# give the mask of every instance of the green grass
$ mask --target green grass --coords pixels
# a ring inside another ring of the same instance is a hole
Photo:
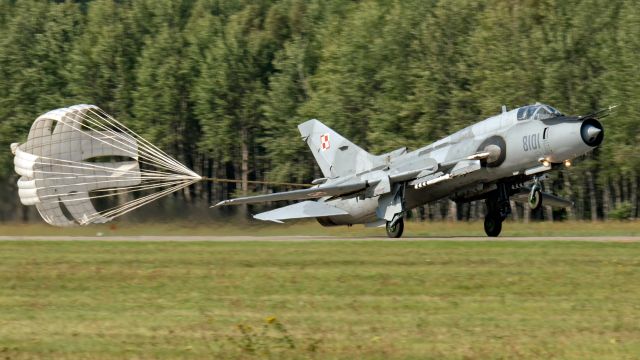
[[[640,243],[530,242],[364,242],[338,242],[273,243],[265,242],[235,243],[188,242],[184,243],[96,242],[0,242],[0,357],[13,359],[34,358],[107,359],[138,358],[248,358],[416,359],[521,358],[617,359],[638,357],[640,348]]]
[[[218,221],[205,222],[139,223],[118,222],[101,225],[93,225],[86,227],[58,228],[43,224],[15,224],[10,223],[0,224],[0,235],[19,235],[23,236],[38,235],[75,236],[116,235],[166,235],[170,236],[193,235],[253,235],[276,236],[306,235],[319,236],[358,237],[386,236],[384,228],[366,228],[362,225],[330,227],[323,227],[315,221],[305,221],[283,224],[276,224],[254,221],[240,223],[240,222]],[[525,223],[508,221],[504,223],[501,236],[601,236],[605,235],[630,236],[640,236],[640,221],[578,222],[574,221],[558,222],[535,222]],[[482,222],[451,222],[447,221],[429,222],[417,222],[407,221],[404,236],[446,237],[457,236],[485,236]]]

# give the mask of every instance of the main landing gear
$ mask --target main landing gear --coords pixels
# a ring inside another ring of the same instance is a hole
[[[487,210],[487,214],[484,223],[484,229],[487,236],[493,237],[497,237],[500,233],[502,229],[502,223],[511,213],[511,209],[509,201],[510,191],[510,185],[502,183],[497,185],[497,190],[493,191],[485,201]],[[542,180],[545,179],[545,175],[541,176],[537,176],[533,178],[534,182],[529,193],[528,202],[529,207],[534,211],[540,209],[542,205]]]
[[[487,236],[492,237],[497,237],[500,233],[502,229],[502,221],[504,220],[495,215],[487,214],[484,221],[484,229]]]
[[[404,228],[404,222],[402,217],[401,216],[398,220],[394,219],[396,221],[387,221],[386,224],[386,228],[387,236],[390,238],[400,238],[402,235]]]
[[[502,223],[507,217],[511,213],[511,209],[509,201],[509,196],[507,184],[498,184],[498,189],[487,198],[485,202],[486,203],[487,213],[484,223],[484,230],[488,237],[497,237],[500,233],[502,229]]]

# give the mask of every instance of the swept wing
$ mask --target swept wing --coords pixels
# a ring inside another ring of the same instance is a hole
[[[368,181],[345,181],[343,182],[328,184],[310,188],[285,192],[280,192],[276,193],[238,198],[225,200],[218,203],[213,207],[228,205],[236,205],[275,201],[290,200],[315,199],[329,196],[330,197],[349,195],[365,189],[368,185]]]
[[[266,221],[271,221],[280,223],[284,220],[292,219],[311,218],[328,216],[347,215],[350,213],[336,207],[322,202],[312,201],[304,201],[299,203],[294,204],[273,210],[254,215],[255,219]]]

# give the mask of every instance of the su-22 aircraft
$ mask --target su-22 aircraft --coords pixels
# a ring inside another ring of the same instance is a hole
[[[303,139],[309,146],[324,176],[311,182],[316,186],[306,189],[226,200],[214,206],[286,200],[308,200],[255,215],[255,219],[278,222],[289,219],[316,218],[323,226],[362,224],[369,226],[386,226],[388,237],[398,238],[403,234],[405,212],[418,206],[447,197],[460,203],[484,199],[487,207],[484,229],[487,235],[493,237],[500,235],[503,222],[511,211],[509,198],[528,203],[532,209],[538,209],[543,204],[559,207],[573,206],[571,202],[541,191],[541,180],[546,172],[571,165],[572,160],[591,151],[602,143],[605,134],[600,119],[608,115],[613,107],[584,116],[567,116],[550,106],[538,103],[508,111],[503,105],[502,113],[472,125],[434,143],[410,152],[403,148],[378,156],[366,152],[317,120],[309,120],[298,126]]]

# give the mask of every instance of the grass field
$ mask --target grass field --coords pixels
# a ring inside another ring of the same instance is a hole
[[[239,222],[219,221],[157,223],[136,223],[118,222],[101,225],[94,225],[86,227],[56,228],[43,223],[29,224],[0,224],[0,235],[21,235],[94,236],[98,234],[105,236],[116,235],[167,235],[171,236],[192,235],[237,235],[292,236],[299,235],[353,237],[367,237],[386,236],[384,228],[366,228],[362,225],[330,227],[323,227],[313,220],[283,224],[274,224],[266,222],[254,221],[238,223]],[[574,221],[556,222],[533,222],[527,223],[506,221],[501,236],[640,236],[640,221],[636,221],[578,222]],[[414,222],[410,221],[406,223],[404,236],[416,237],[485,236],[482,222]]]
[[[640,243],[530,242],[378,242],[374,241],[285,243],[253,242],[188,242],[184,243],[124,242],[25,242],[0,242],[0,357],[13,359],[40,358],[93,359],[152,358],[248,358],[424,359],[525,358],[612,359],[635,358],[640,354]]]

